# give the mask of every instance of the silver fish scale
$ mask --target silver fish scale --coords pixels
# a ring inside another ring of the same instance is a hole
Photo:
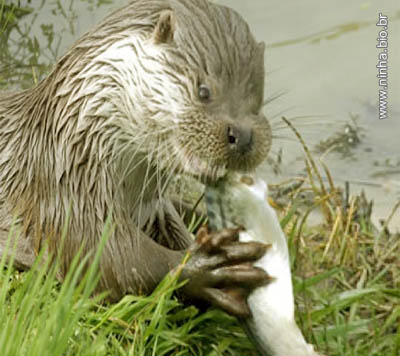
[[[225,180],[221,180],[213,185],[206,186],[205,197],[209,227],[210,231],[214,232],[227,228],[237,227],[239,224],[238,217],[236,216],[234,208],[230,202],[229,195],[226,194],[225,184],[229,184]]]

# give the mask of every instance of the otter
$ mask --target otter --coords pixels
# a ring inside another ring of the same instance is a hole
[[[0,256],[4,255],[8,236],[12,227],[19,231],[14,262],[18,268],[31,268],[40,250],[46,247],[49,256],[56,256],[60,262],[60,279],[67,273],[73,258],[82,247],[83,255],[90,254],[98,247],[107,218],[112,220],[113,227],[101,257],[97,291],[108,291],[110,300],[117,300],[126,294],[150,293],[166,274],[175,269],[189,250],[191,257],[182,270],[182,278],[189,280],[183,289],[185,297],[209,301],[235,315],[249,315],[245,300],[246,294],[269,279],[265,272],[250,264],[265,253],[266,245],[257,242],[239,243],[237,229],[227,229],[213,234],[202,229],[194,242],[166,190],[172,178],[178,175],[191,176],[204,183],[214,181],[231,171],[251,171],[262,162],[270,149],[271,131],[267,120],[261,112],[264,92],[264,44],[256,42],[246,22],[234,10],[203,0],[135,0],[111,15],[77,41],[57,63],[48,77],[32,88],[21,92],[0,94]]]

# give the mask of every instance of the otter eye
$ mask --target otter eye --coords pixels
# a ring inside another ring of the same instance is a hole
[[[203,101],[209,101],[211,96],[211,92],[209,87],[207,85],[203,84],[201,84],[198,89],[198,94],[199,98]]]

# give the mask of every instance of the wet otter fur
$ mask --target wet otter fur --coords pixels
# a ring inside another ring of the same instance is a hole
[[[16,267],[29,268],[44,245],[61,260],[61,278],[65,275],[73,258],[82,245],[86,254],[98,246],[107,218],[112,217],[113,229],[101,258],[98,290],[109,290],[111,299],[118,299],[128,293],[148,293],[172,269],[178,264],[189,246],[195,244],[165,191],[173,176],[180,174],[191,175],[204,182],[217,179],[230,170],[252,170],[264,159],[270,147],[271,137],[268,122],[261,113],[264,85],[264,45],[256,43],[244,20],[231,9],[201,0],[135,0],[106,19],[79,40],[57,63],[49,76],[33,88],[18,93],[0,93],[0,255],[4,254],[4,249],[13,223],[20,231],[15,259]],[[203,261],[210,278],[224,270],[224,285],[253,288],[265,278],[256,268],[242,265],[259,257],[266,251],[261,244],[242,244],[226,232],[211,242],[213,249],[192,248],[194,261]],[[218,278],[211,284],[204,277],[203,285],[189,284],[200,296],[202,288],[207,290],[203,297],[229,309],[230,296],[219,289]],[[200,267],[194,263],[183,271],[187,278],[194,280]],[[60,240],[64,226],[68,229],[62,250]],[[206,262],[217,254],[221,259],[213,265]],[[227,253],[227,247],[240,251],[236,255]]]

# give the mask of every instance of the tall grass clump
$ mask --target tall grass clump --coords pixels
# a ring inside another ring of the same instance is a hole
[[[396,356],[400,354],[400,232],[390,232],[387,228],[390,219],[398,210],[400,202],[394,206],[392,212],[379,231],[371,222],[372,204],[363,193],[358,196],[351,195],[348,184],[345,189],[336,186],[324,161],[316,162],[300,134],[287,119],[282,118],[294,132],[304,149],[307,175],[292,193],[287,205],[281,208],[282,224],[288,236],[293,269],[296,300],[299,322],[308,339],[317,344],[319,349],[326,355],[335,355]],[[321,221],[316,225],[307,223],[311,212],[318,210]],[[299,198],[308,195],[309,199],[303,212],[297,209]],[[324,174],[328,179],[321,179]]]
[[[232,355],[236,352],[247,355],[255,355],[253,348],[234,319],[221,311],[213,309],[201,313],[195,306],[184,305],[177,299],[175,293],[182,284],[178,282],[179,270],[166,276],[150,296],[127,296],[115,304],[107,303],[105,294],[93,296],[98,278],[101,247],[92,260],[79,254],[74,259],[70,269],[62,283],[57,280],[58,261],[50,263],[50,258],[43,253],[39,255],[33,267],[27,272],[16,271],[12,266],[12,258],[7,260],[4,254],[0,264],[0,340],[1,354],[9,356],[106,355]],[[10,251],[13,247],[13,235],[10,241]],[[103,240],[104,244],[108,234],[104,234]]]
[[[45,249],[40,253],[31,269],[23,273],[14,270],[12,266],[13,253],[18,236],[10,232],[9,246],[3,255],[0,264],[0,326],[0,346],[1,354],[9,356],[30,355],[60,355],[67,354],[77,346],[73,344],[79,337],[81,326],[81,321],[91,308],[94,308],[102,296],[92,297],[98,278],[98,266],[101,253],[101,246],[89,263],[89,256],[82,257],[80,252],[75,257],[63,283],[59,284],[57,280],[58,265],[57,260],[50,262],[52,258],[44,253]],[[90,344],[86,345],[90,351]],[[105,234],[103,241],[107,240]],[[73,352],[77,355],[82,354]]]

